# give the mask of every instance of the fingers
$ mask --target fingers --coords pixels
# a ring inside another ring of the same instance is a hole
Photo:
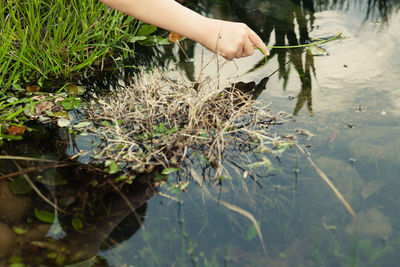
[[[240,58],[250,56],[254,53],[254,48],[257,47],[261,49],[265,54],[265,55],[269,55],[269,53],[266,46],[259,36],[244,23],[236,23],[217,20],[213,20],[214,24],[218,24],[218,37],[216,45],[210,45],[205,47],[210,47],[209,49],[222,56],[227,60],[231,60],[234,58]],[[213,50],[213,46],[216,47]]]
[[[242,58],[243,57],[251,56],[254,52],[254,47],[251,41],[249,40],[248,40],[244,43],[243,48]]]
[[[249,28],[248,29],[248,33],[249,39],[254,45],[255,46],[259,48],[264,51],[265,55],[269,56],[269,52],[266,46],[262,40],[254,31]]]

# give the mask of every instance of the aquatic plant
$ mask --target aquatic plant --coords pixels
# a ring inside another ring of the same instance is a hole
[[[195,180],[199,180],[197,175],[190,169],[190,158],[202,159],[214,168],[213,177],[219,179],[225,179],[223,165],[225,154],[233,147],[243,146],[246,150],[250,149],[268,151],[280,148],[278,137],[268,135],[268,127],[280,119],[270,113],[268,107],[256,105],[256,101],[252,99],[252,92],[243,92],[233,85],[220,86],[218,79],[214,77],[201,77],[194,83],[177,78],[171,78],[172,73],[161,73],[156,69],[151,73],[142,73],[138,75],[131,85],[113,95],[102,97],[92,102],[89,108],[89,119],[96,124],[95,134],[101,137],[103,141],[96,153],[96,159],[105,162],[110,166],[112,161],[116,164],[138,172],[150,171],[157,166],[164,168],[163,174],[167,175],[178,170],[187,167],[187,175],[193,176]],[[266,159],[260,162],[263,166],[270,165]],[[116,170],[114,163],[112,169]]]

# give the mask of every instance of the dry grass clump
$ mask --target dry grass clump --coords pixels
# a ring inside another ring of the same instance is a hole
[[[210,77],[202,79],[194,83],[186,81],[182,78],[172,79],[166,75],[156,70],[150,73],[142,73],[135,78],[131,85],[113,95],[104,97],[89,109],[89,119],[93,120],[98,126],[97,134],[101,136],[103,141],[96,157],[102,160],[112,160],[139,172],[152,170],[155,166],[172,167],[187,167],[195,156],[204,160],[214,169],[216,178],[221,175],[222,163],[228,151],[233,149],[246,150],[257,148],[261,150],[272,144],[275,138],[268,135],[268,126],[272,123],[276,123],[276,117],[271,115],[267,107],[257,106],[251,94],[240,91],[233,86],[219,87],[219,80]]]

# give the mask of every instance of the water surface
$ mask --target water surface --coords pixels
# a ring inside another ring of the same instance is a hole
[[[67,187],[56,193],[64,201],[76,201],[76,214],[90,214],[85,222],[86,232],[80,231],[71,226],[74,214],[62,217],[60,222],[52,225],[32,223],[33,207],[39,207],[40,198],[22,199],[19,208],[27,213],[1,219],[0,230],[7,234],[5,224],[30,228],[35,235],[47,235],[46,241],[13,252],[35,265],[41,252],[51,250],[55,259],[65,254],[64,245],[77,258],[67,260],[81,262],[81,266],[256,266],[395,266],[400,259],[397,252],[400,248],[399,216],[400,200],[399,194],[400,150],[399,132],[400,98],[400,2],[396,1],[222,1],[202,1],[202,10],[210,16],[231,20],[244,21],[254,29],[269,46],[303,44],[313,39],[333,36],[340,32],[344,38],[324,45],[327,55],[313,56],[300,49],[273,49],[266,65],[258,70],[256,65],[264,59],[257,50],[254,56],[226,63],[219,72],[221,80],[252,82],[258,83],[269,76],[266,88],[256,97],[262,104],[269,105],[275,114],[282,111],[295,116],[283,125],[271,127],[270,131],[279,135],[294,135],[316,164],[332,181],[357,214],[356,220],[352,217],[300,151],[294,147],[286,152],[278,159],[270,155],[276,170],[259,169],[259,185],[243,173],[221,183],[204,183],[202,187],[191,181],[186,191],[175,193],[166,186],[157,189],[165,195],[160,195],[145,182],[148,177],[142,177],[124,193],[134,206],[130,206],[116,194],[97,195],[98,188],[106,188],[103,175],[94,167],[84,171],[79,166],[55,173],[45,172],[43,177],[73,178]],[[5,146],[5,150],[35,157],[46,155],[58,159],[71,155],[82,149],[89,149],[97,140],[84,137],[73,138],[69,130],[41,128],[42,138],[34,145]],[[194,58],[193,63],[186,63],[178,48],[166,55],[170,58],[175,56],[189,80],[198,76],[202,61],[206,62],[213,57],[200,46],[187,42],[188,54]],[[249,217],[222,204],[228,203],[248,212],[258,221],[262,235],[262,241]],[[216,67],[215,61],[204,71],[204,75],[215,75]],[[315,136],[308,137],[295,132],[296,128],[306,129]],[[29,237],[17,239],[22,244],[28,243]],[[88,197],[93,201],[87,207],[84,202]],[[79,161],[87,163],[89,158],[81,157]],[[53,192],[50,186],[40,188]],[[176,177],[171,174],[170,181],[176,181]],[[30,143],[39,137],[34,134]],[[80,177],[86,177],[84,185]]]

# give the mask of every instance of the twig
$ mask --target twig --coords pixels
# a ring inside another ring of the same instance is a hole
[[[350,213],[354,220],[356,217],[356,215],[354,211],[350,205],[344,198],[343,196],[338,190],[335,186],[325,174],[312,160],[310,156],[306,154],[302,147],[300,145],[296,144],[297,147],[300,151],[307,159],[310,163],[315,169],[318,174],[328,185],[334,193],[336,196],[342,203],[345,207],[348,212]]]
[[[109,179],[108,181],[111,186],[118,192],[120,196],[124,201],[130,209],[136,218],[139,224],[142,228],[144,231],[145,229],[145,228],[142,221],[137,213],[135,208],[134,208],[129,200],[123,192]]]
[[[50,162],[58,162],[60,161],[54,160],[53,160],[37,158],[28,157],[18,156],[0,155],[0,161],[1,159],[10,160],[16,160],[33,161]]]
[[[219,200],[219,204],[220,204],[231,210],[244,216],[250,220],[253,224],[256,230],[258,237],[259,237],[262,248],[265,255],[268,256],[268,252],[264,243],[263,237],[259,226],[258,223],[252,214],[247,211],[240,208],[234,205],[228,203],[221,200]]]
[[[74,163],[65,163],[61,164],[50,164],[46,166],[41,166],[28,168],[24,170],[7,174],[2,176],[0,176],[0,180],[9,178],[25,174],[32,172],[39,172],[48,169],[63,167],[72,165]]]
[[[52,202],[45,196],[41,193],[41,192],[32,181],[26,173],[23,174],[23,176],[27,182],[40,197],[46,202],[53,207],[58,211],[65,214],[70,214],[64,210],[59,208],[56,204]],[[22,172],[23,171],[21,167],[16,160],[12,159],[13,162],[20,172]]]

